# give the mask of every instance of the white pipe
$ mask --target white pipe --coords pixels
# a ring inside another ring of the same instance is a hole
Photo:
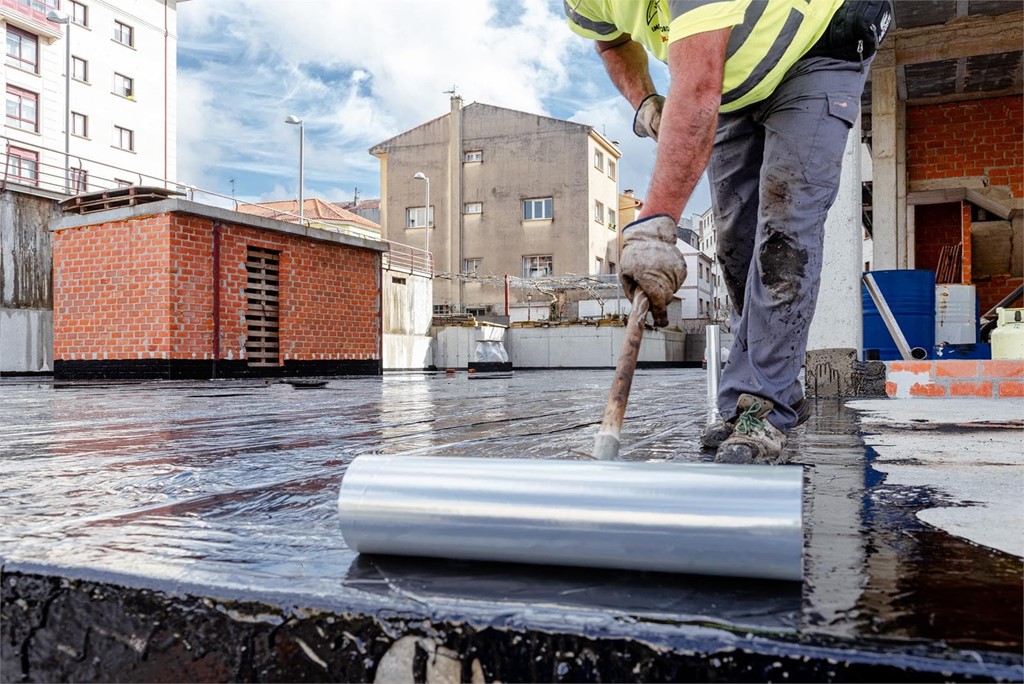
[[[356,458],[346,470],[338,500],[344,541],[356,553],[385,554],[793,580],[802,578],[802,468],[790,466],[772,467],[739,465],[364,455]]]

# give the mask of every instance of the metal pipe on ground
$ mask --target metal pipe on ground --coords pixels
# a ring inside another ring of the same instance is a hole
[[[612,386],[591,461],[362,455],[353,460],[344,476],[338,501],[345,544],[358,553],[417,556],[791,580],[802,579],[802,468],[794,467],[628,462],[618,461],[619,437],[649,304],[641,292],[634,300]]]
[[[802,468],[737,465],[360,455],[345,473],[338,502],[345,544],[358,553],[399,555],[792,580],[802,579]]]

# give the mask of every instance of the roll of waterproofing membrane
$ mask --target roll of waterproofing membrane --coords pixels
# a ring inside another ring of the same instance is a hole
[[[801,581],[802,575],[802,468],[793,466],[702,464],[363,455],[353,460],[344,476],[338,500],[344,541],[354,552],[365,553],[683,573]]]

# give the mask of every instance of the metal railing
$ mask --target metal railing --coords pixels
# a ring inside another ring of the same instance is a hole
[[[2,169],[0,176],[0,190],[15,186],[27,189],[37,189],[71,197],[82,194],[113,189],[130,185],[162,187],[183,193],[189,201],[240,211],[242,207],[253,207],[259,210],[245,213],[303,225],[314,228],[382,242],[389,245],[390,250],[383,255],[383,268],[429,277],[433,276],[432,255],[425,250],[400,243],[383,240],[372,229],[355,227],[307,217],[300,218],[297,213],[277,209],[269,210],[263,205],[248,202],[189,184],[148,175],[77,155],[71,155],[67,171],[64,167],[64,151],[31,144],[5,136],[0,136],[2,143],[0,150]],[[52,159],[59,159],[60,163],[52,163]]]

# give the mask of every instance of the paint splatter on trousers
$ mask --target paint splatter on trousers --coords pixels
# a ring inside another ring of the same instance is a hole
[[[843,154],[851,128],[857,121],[868,65],[815,56],[796,63],[770,98],[737,112],[721,114],[708,170],[717,235],[717,255],[732,304],[730,324],[734,339],[720,383],[718,409],[726,420],[735,416],[737,398],[745,392],[769,399],[776,405],[768,420],[783,432],[793,428],[798,417],[790,407],[804,395],[799,376],[804,363],[809,329],[819,288],[825,220],[838,191]]]

